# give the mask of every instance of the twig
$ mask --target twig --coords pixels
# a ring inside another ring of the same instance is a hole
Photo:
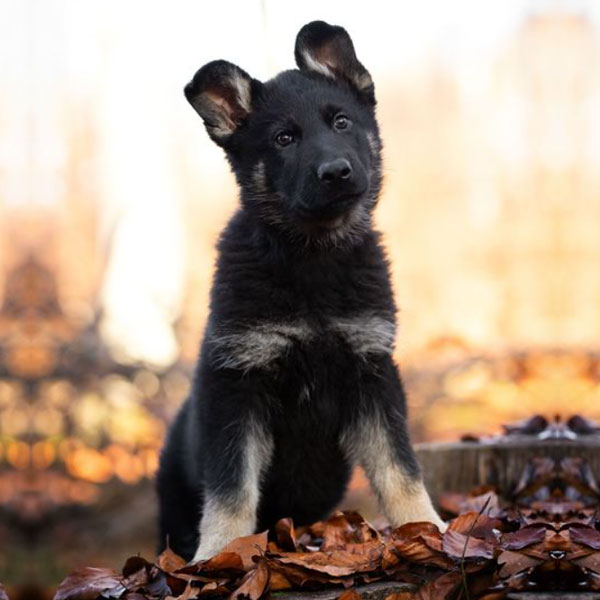
[[[466,598],[466,600],[470,600],[470,595],[468,589],[467,579],[467,575],[465,567],[465,557],[468,544],[470,538],[477,522],[479,518],[485,511],[489,504],[491,500],[492,496],[490,495],[476,517],[471,526],[467,535],[464,545],[460,565],[462,577],[463,588]]]

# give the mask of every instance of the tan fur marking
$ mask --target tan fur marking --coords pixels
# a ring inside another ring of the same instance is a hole
[[[251,110],[251,89],[250,82],[235,71],[231,78],[231,83],[236,92],[236,96],[242,109],[249,113]]]
[[[295,324],[277,323],[269,322],[249,327],[245,330],[213,336],[211,339],[213,347],[213,357],[221,368],[239,368],[244,370],[266,367],[289,349],[294,342],[306,340],[311,335],[311,331],[307,324],[300,322]]]
[[[362,75],[358,75],[353,78],[354,83],[359,90],[363,90],[374,84],[371,77],[368,73],[363,73]]]
[[[394,322],[378,316],[365,314],[357,317],[336,319],[332,323],[332,328],[342,335],[355,352],[360,355],[377,354],[388,354],[393,351],[395,339],[395,326]]]
[[[248,370],[254,368],[266,368],[274,361],[289,351],[293,344],[299,342],[307,342],[317,334],[306,321],[298,321],[294,323],[263,322],[237,331],[219,332],[211,336],[212,356],[218,367]],[[393,352],[395,339],[395,325],[393,321],[371,314],[363,314],[355,317],[335,318],[328,323],[327,327],[341,335],[356,354],[365,357],[376,354],[389,354]]]
[[[342,442],[351,459],[363,467],[374,491],[377,494],[382,510],[394,528],[408,522],[427,521],[434,523],[443,530],[446,526],[433,507],[428,493],[421,479],[413,479],[395,458],[392,447],[385,428],[378,418],[371,418],[361,423],[358,430],[349,431]]]
[[[334,74],[326,63],[321,62],[311,54],[309,50],[303,50],[302,53],[307,67],[312,70],[322,74],[330,78],[334,78]]]
[[[367,130],[366,135],[367,139],[370,150],[373,155],[377,155],[378,152],[380,148],[379,149],[379,144],[375,136],[372,132],[368,131]]]
[[[302,53],[307,68],[320,73],[330,78],[335,78],[336,74],[335,59],[332,59],[326,47],[312,52],[305,48]],[[359,90],[364,90],[373,85],[372,79],[367,71],[361,74],[355,73],[348,73],[348,76]]]
[[[266,194],[267,191],[266,180],[265,164],[263,161],[259,161],[254,167],[252,173],[252,181],[254,188],[254,193],[259,194]]]
[[[235,129],[235,124],[229,116],[231,108],[228,102],[220,95],[214,92],[206,91],[201,96],[204,100],[204,101],[219,108],[213,110],[213,115],[217,123],[210,127],[212,134],[220,138],[232,134]]]
[[[248,432],[246,441],[244,474],[241,486],[236,495],[224,500],[216,496],[207,494],[203,508],[203,515],[199,526],[200,542],[192,562],[203,560],[215,555],[227,544],[236,538],[254,533],[256,526],[257,510],[260,497],[260,482],[263,474],[270,462],[273,451],[273,441],[264,428],[252,420],[248,425]]]

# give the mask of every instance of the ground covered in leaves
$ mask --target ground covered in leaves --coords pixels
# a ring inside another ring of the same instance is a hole
[[[471,495],[447,494],[441,499],[441,507],[449,521],[448,530],[443,533],[430,523],[410,523],[393,530],[389,527],[375,527],[355,512],[336,513],[326,521],[297,529],[289,519],[281,520],[274,530],[235,540],[218,555],[206,561],[191,565],[168,550],[151,563],[139,556],[129,558],[120,573],[107,569],[85,568],[71,574],[58,589],[55,600],[93,600],[97,598],[127,600],[174,598],[181,600],[217,597],[256,600],[287,590],[338,589],[344,600],[357,600],[361,585],[379,581],[413,583],[413,589],[392,594],[385,600],[442,599],[502,599],[511,591],[567,590],[572,591],[600,591],[600,489],[586,462],[577,458],[564,459],[559,464],[546,457],[532,462],[523,474],[510,502],[501,500],[493,490],[474,490]]]

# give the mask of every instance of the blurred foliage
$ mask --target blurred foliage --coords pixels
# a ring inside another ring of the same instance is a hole
[[[506,349],[488,352],[468,348],[455,340],[439,340],[407,362],[403,371],[409,394],[413,435],[420,440],[456,439],[466,432],[480,434],[497,432],[500,424],[522,419],[536,413],[542,413],[549,417],[560,415],[584,414],[596,419],[600,417],[600,352],[575,348]]]
[[[99,334],[100,312],[87,321],[74,319],[63,311],[52,271],[31,255],[8,272],[0,312],[0,546],[0,580],[9,583],[16,581],[55,581],[82,556],[101,555],[122,536],[132,536],[132,544],[152,549],[154,544],[154,494],[149,484],[155,472],[166,425],[189,388],[189,371],[179,364],[157,371],[145,365],[120,363],[114,359]],[[38,556],[39,560],[21,560],[25,552]],[[96,544],[86,543],[86,534],[98,537]]]
[[[57,505],[97,502],[100,492],[98,486],[115,478],[131,485],[154,475],[166,420],[186,394],[189,378],[185,370],[177,365],[158,374],[143,366],[122,365],[114,361],[100,338],[97,328],[98,318],[82,330],[78,330],[61,311],[51,273],[30,257],[8,275],[6,299],[0,312],[2,360],[0,387],[0,458],[11,471],[0,478],[0,499],[4,508],[21,520],[41,520]]]

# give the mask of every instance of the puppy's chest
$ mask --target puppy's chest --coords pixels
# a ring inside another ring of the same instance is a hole
[[[355,361],[365,362],[372,358],[393,352],[395,337],[395,324],[392,315],[365,312],[347,316],[323,316],[317,321],[303,318],[274,321],[264,320],[250,324],[240,325],[232,324],[214,328],[209,334],[210,354],[214,367],[239,369],[246,371],[257,369],[273,370],[324,367],[350,366]]]

